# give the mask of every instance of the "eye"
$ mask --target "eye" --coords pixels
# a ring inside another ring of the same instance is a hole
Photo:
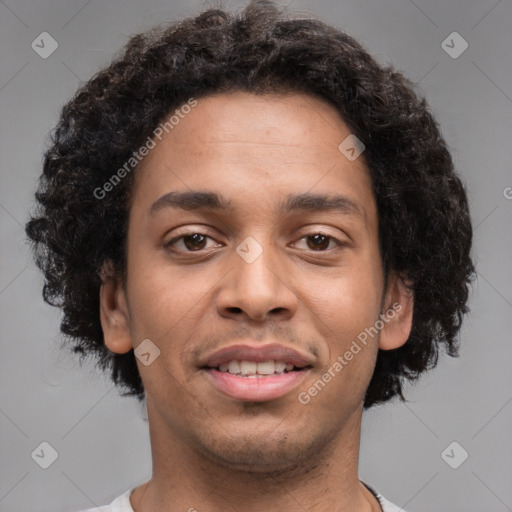
[[[166,244],[165,247],[172,247],[175,249],[182,250],[186,252],[192,252],[201,250],[206,248],[206,242],[208,239],[213,240],[212,238],[204,234],[195,232],[182,235],[173,239]],[[181,244],[181,248],[176,246]]]
[[[333,237],[322,233],[314,233],[301,238],[299,241],[306,240],[306,244],[308,249],[315,251],[319,251],[324,252],[329,249],[333,247],[329,247],[334,240],[335,246],[339,246],[343,244]]]

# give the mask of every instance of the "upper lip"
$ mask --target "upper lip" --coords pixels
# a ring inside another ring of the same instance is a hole
[[[312,365],[313,361],[312,356],[300,352],[296,349],[280,344],[275,343],[265,344],[257,344],[239,343],[222,348],[206,356],[200,365],[202,367],[216,368],[231,361],[243,361],[262,362],[274,360],[286,363],[290,363],[299,368],[303,368]]]

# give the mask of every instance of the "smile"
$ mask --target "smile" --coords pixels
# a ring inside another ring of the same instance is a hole
[[[286,395],[299,386],[310,372],[310,367],[297,368],[290,364],[271,361],[259,363],[248,361],[231,361],[220,368],[203,368],[205,375],[214,388],[229,398],[240,401],[264,402],[278,399]]]
[[[240,361],[233,360],[226,363],[221,364],[218,368],[219,371],[243,377],[259,377],[273,375],[281,375],[298,369],[292,362],[287,363],[273,360],[261,362],[249,361],[246,360]]]
[[[237,401],[245,401],[262,402],[274,400],[284,396],[300,385],[310,373],[314,360],[312,355],[296,348],[275,343],[265,344],[257,344],[248,341],[225,347],[204,357],[198,366],[211,385],[223,395]]]

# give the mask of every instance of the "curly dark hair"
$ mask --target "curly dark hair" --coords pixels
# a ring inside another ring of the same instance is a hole
[[[124,394],[144,399],[145,393],[132,350],[125,354],[114,354],[105,346],[99,315],[100,268],[109,260],[118,276],[126,278],[125,244],[133,171],[100,200],[94,192],[104,185],[168,114],[191,98],[238,90],[257,94],[287,91],[303,92],[326,100],[335,107],[351,131],[366,145],[364,157],[369,169],[379,218],[379,245],[386,278],[391,268],[406,281],[415,298],[412,329],[407,342],[396,350],[378,351],[375,369],[364,399],[364,409],[399,396],[402,401],[404,380],[413,381],[436,366],[440,344],[444,344],[449,356],[459,356],[458,334],[467,306],[469,286],[476,273],[470,256],[472,229],[465,187],[455,171],[449,151],[426,100],[414,91],[414,84],[393,67],[380,65],[349,35],[312,17],[292,17],[268,1],[255,1],[236,14],[212,7],[195,16],[133,36],[117,59],[82,86],[62,110],[58,124],[52,132],[36,197],[38,204],[25,229],[33,245],[36,263],[45,274],[44,301],[63,310],[61,330],[80,357],[93,356],[101,370],[109,369],[114,384],[129,389]]]

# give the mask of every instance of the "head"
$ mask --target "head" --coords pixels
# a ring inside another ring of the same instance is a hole
[[[36,258],[45,275],[44,300],[63,309],[62,331],[75,351],[94,358],[128,394],[150,399],[162,422],[215,457],[242,465],[261,460],[262,440],[267,440],[268,461],[302,450],[305,457],[323,439],[334,437],[355,411],[403,396],[402,387],[436,365],[441,345],[451,357],[458,354],[458,337],[474,269],[470,256],[472,232],[466,194],[433,115],[410,81],[392,67],[379,65],[353,38],[315,19],[289,19],[267,2],[259,2],[236,15],[217,9],[132,38],[118,58],[86,83],[63,109],[46,157],[37,198],[39,206],[27,225],[27,234],[34,243]],[[210,384],[207,369],[215,352],[241,340],[259,343],[277,342],[296,349],[310,366],[297,391],[271,400],[233,400]],[[133,352],[145,340],[150,340],[154,361],[146,366]],[[365,149],[354,159],[339,145],[344,141],[361,141]]]

